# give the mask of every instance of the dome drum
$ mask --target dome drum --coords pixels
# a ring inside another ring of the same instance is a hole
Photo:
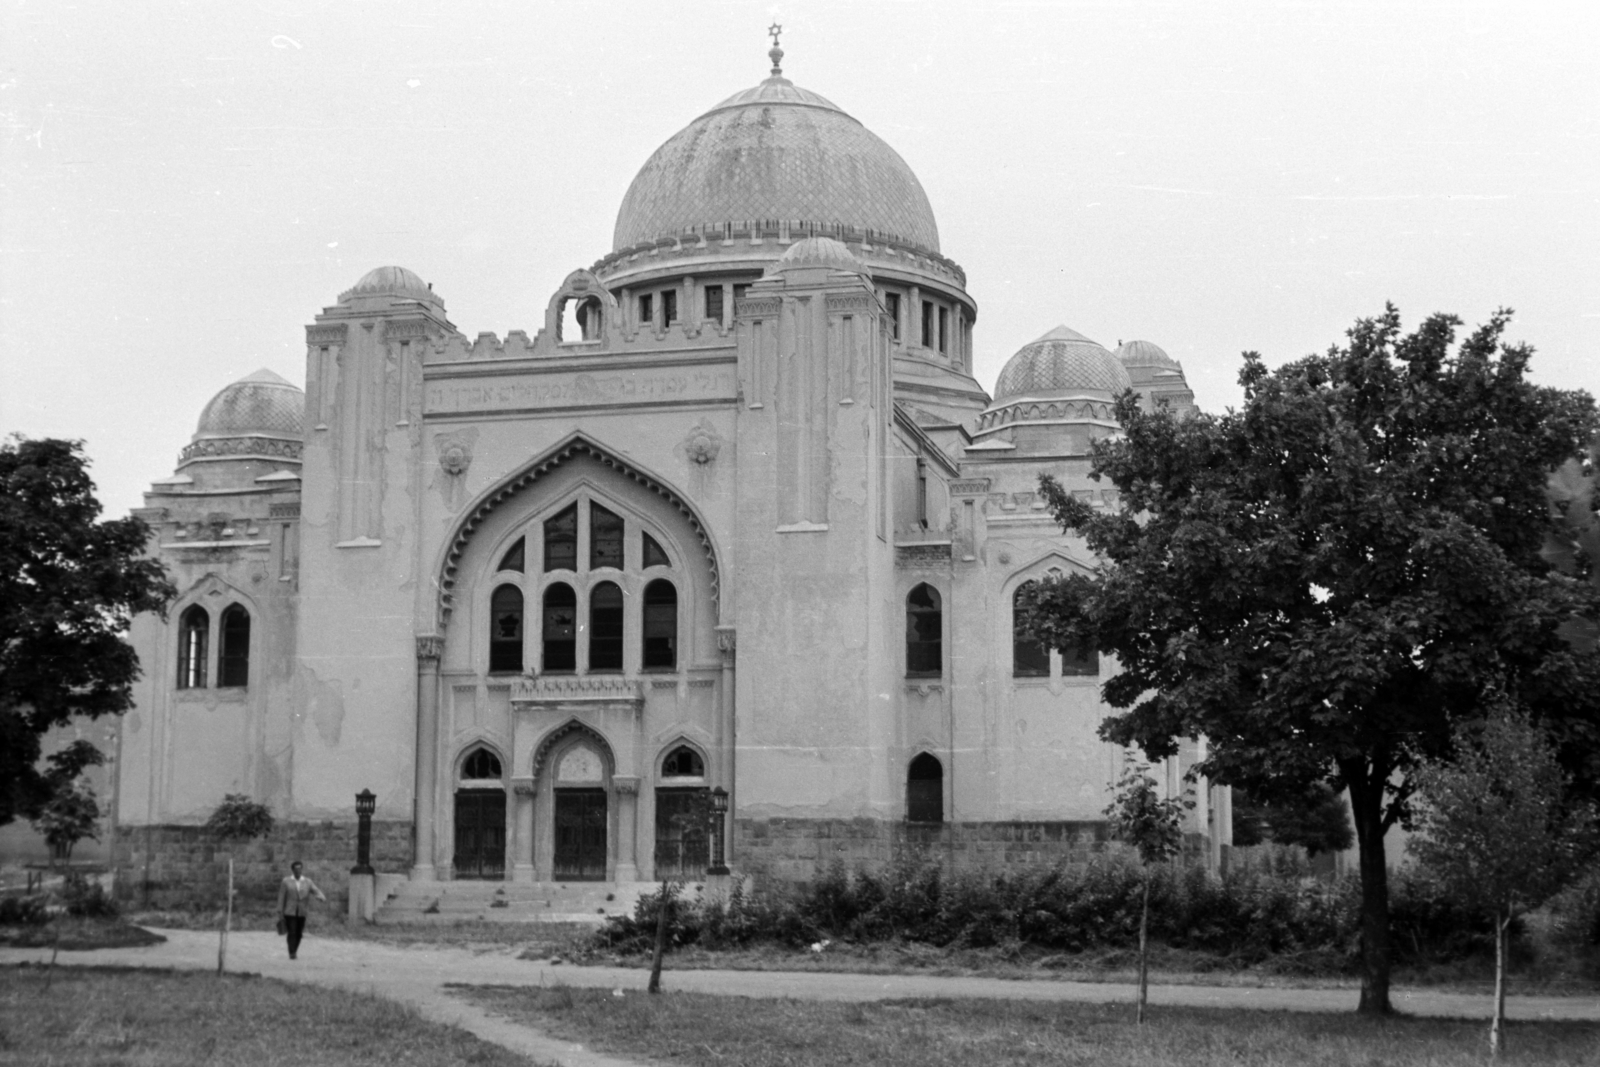
[[[225,387],[213,397],[202,411],[194,436],[180,454],[179,468],[191,463],[212,460],[262,460],[299,463],[302,449],[305,397],[303,391],[270,370],[263,369]]]

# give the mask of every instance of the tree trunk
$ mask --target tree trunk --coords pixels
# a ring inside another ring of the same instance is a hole
[[[1491,1055],[1497,1057],[1504,1051],[1505,975],[1507,957],[1507,944],[1511,910],[1508,905],[1503,921],[1498,911],[1495,916],[1496,930],[1496,970],[1494,1004],[1489,1040]]]
[[[230,855],[228,862],[227,896],[225,904],[224,919],[219,939],[217,970],[219,976],[223,973],[225,964],[225,957],[228,935],[231,925],[231,912],[233,896],[233,860]]]
[[[660,981],[669,921],[669,911],[672,905],[672,882],[663,880],[658,905],[658,920],[651,972],[647,989],[649,994],[658,994],[660,990]]]
[[[1351,761],[1353,765],[1341,768],[1349,788],[1353,820],[1357,836],[1362,897],[1362,985],[1357,1013],[1382,1016],[1391,1014],[1390,989],[1391,972],[1387,875],[1382,804],[1385,781],[1378,773],[1381,768],[1369,770],[1364,761]]]
[[[1141,1025],[1145,1022],[1147,995],[1147,960],[1148,956],[1147,939],[1148,917],[1151,872],[1146,867],[1143,889],[1141,919],[1139,934],[1139,960],[1136,1022]]]

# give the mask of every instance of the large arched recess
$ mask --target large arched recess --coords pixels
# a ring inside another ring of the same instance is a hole
[[[538,494],[539,482],[567,464],[589,461],[660,499],[687,524],[703,556],[709,575],[709,600],[714,620],[720,617],[720,558],[710,529],[684,494],[665,480],[622,457],[578,431],[541,455],[495,484],[469,504],[447,540],[435,568],[437,594],[436,625],[438,634],[445,634],[451,619],[461,563],[477,532],[502,509]]]

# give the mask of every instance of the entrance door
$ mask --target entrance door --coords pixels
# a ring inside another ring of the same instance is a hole
[[[657,789],[656,795],[655,878],[660,879],[675,878],[696,881],[704,879],[709,862],[709,792],[703,788]]]
[[[505,826],[506,796],[503,790],[459,790],[455,795],[455,850],[453,864],[455,877],[461,879],[503,879],[505,869]]]
[[[559,880],[603,881],[606,876],[607,838],[607,804],[605,791],[601,789],[556,789],[555,793],[554,814],[555,837],[554,844],[554,877]]]

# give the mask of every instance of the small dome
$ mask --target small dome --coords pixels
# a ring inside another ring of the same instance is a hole
[[[830,101],[775,74],[758,85],[728,97],[664,143],[641,168],[624,197],[614,229],[614,251],[682,233],[685,229],[772,220],[858,227],[937,253],[940,239],[930,203],[915,174],[894,149]]]
[[[866,274],[866,267],[842,242],[826,236],[815,236],[798,241],[789,248],[775,264],[768,268],[769,274],[793,268],[825,268]]]
[[[262,369],[225,387],[203,409],[194,439],[225,437],[266,437],[302,439],[305,399],[303,391],[270,370]]]
[[[369,271],[350,289],[339,295],[340,303],[358,297],[393,296],[420,299],[442,304],[441,299],[432,290],[430,285],[414,272],[400,266],[382,266]]]
[[[1103,346],[1064,326],[1060,326],[1020,349],[1007,363],[997,379],[994,395],[995,402],[1014,397],[1042,398],[1089,395],[1108,400],[1134,386],[1126,367]]]
[[[1114,353],[1121,362],[1128,367],[1155,368],[1176,370],[1181,369],[1179,363],[1158,346],[1151,342],[1140,340],[1132,340],[1121,343]]]

